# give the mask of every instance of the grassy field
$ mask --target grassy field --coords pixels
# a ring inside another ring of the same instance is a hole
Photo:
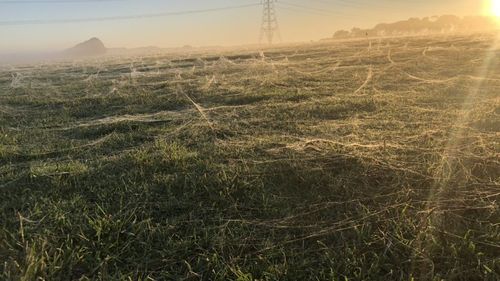
[[[3,68],[0,72],[0,280],[441,280],[500,280],[500,54],[493,35],[473,35],[362,40],[275,47],[261,52],[252,50],[206,54],[148,56]]]

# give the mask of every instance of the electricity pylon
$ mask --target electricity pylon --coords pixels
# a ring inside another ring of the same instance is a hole
[[[263,38],[266,38],[268,44],[272,44],[274,39],[275,35],[280,36],[279,28],[276,14],[274,2],[277,2],[277,0],[262,0],[263,8],[263,14],[261,30],[260,34],[259,43],[261,43]]]

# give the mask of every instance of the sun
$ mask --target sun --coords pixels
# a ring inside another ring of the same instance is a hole
[[[491,5],[491,13],[497,17],[500,17],[500,0],[492,0]]]

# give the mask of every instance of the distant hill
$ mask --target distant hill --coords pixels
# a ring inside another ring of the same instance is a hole
[[[370,36],[393,36],[410,35],[439,34],[453,32],[491,31],[495,30],[499,28],[498,24],[493,17],[480,16],[460,17],[452,15],[443,15],[445,16],[440,16],[420,18],[412,18],[405,20],[392,23],[381,23],[370,29],[363,29],[355,27],[349,31],[345,30],[339,30],[333,35],[333,39],[356,38]]]
[[[81,57],[96,56],[103,55],[107,53],[107,49],[103,43],[100,39],[94,37],[73,47],[69,49],[65,50],[63,54],[66,56],[75,57]]]

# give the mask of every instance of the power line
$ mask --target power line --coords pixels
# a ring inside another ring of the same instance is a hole
[[[94,22],[112,21],[123,20],[136,19],[153,18],[160,17],[177,16],[191,14],[196,14],[203,13],[237,9],[258,6],[262,3],[254,3],[252,4],[238,5],[215,8],[211,8],[195,10],[191,10],[172,12],[168,12],[149,14],[132,15],[122,16],[100,17],[79,18],[75,19],[52,19],[46,20],[42,19],[26,20],[0,21],[0,26],[13,26],[22,25],[45,24],[60,24],[71,23]]]
[[[336,14],[345,16],[347,14],[341,13],[343,12],[334,11],[326,9],[317,8],[303,5],[292,3],[284,1],[281,1],[280,4],[290,6],[296,8],[308,10],[323,13]]]
[[[103,2],[101,3],[108,2],[120,2],[129,1],[127,0],[42,0],[38,1],[32,0],[0,0],[0,4],[38,4],[57,3],[66,4],[66,3],[70,4],[75,3],[75,4],[82,3],[98,3]]]
[[[272,44],[275,34],[279,36],[279,29],[274,3],[277,0],[262,0],[263,8],[263,12],[261,30],[260,34],[259,43],[263,42],[262,41],[263,37],[266,37],[268,45]]]
[[[315,11],[311,11],[302,9],[298,9],[291,7],[289,7],[281,5],[279,7],[280,10],[291,11],[299,13],[308,13],[310,14],[323,16],[327,17],[331,17],[333,15],[329,14]]]

